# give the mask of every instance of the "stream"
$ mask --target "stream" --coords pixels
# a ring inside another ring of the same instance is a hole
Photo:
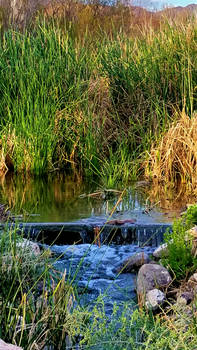
[[[40,179],[26,178],[15,176],[8,176],[0,183],[0,203],[8,205],[15,216],[20,215],[19,231],[23,231],[25,235],[39,241],[45,247],[49,247],[59,258],[54,264],[54,268],[62,272],[66,271],[66,279],[78,288],[78,302],[83,305],[93,303],[101,292],[104,296],[107,316],[112,313],[114,302],[119,306],[125,301],[134,303],[136,297],[135,290],[135,283],[136,275],[132,273],[124,273],[117,275],[116,269],[126,259],[135,253],[143,251],[149,254],[163,241],[163,235],[167,228],[170,228],[173,218],[178,216],[183,208],[183,202],[179,201],[179,206],[174,209],[169,207],[170,200],[160,200],[155,205],[155,198],[150,196],[151,190],[145,182],[133,183],[128,187],[122,200],[118,202],[121,192],[113,192],[104,191],[98,184],[80,181],[69,176],[59,174]],[[95,227],[99,230],[99,241],[95,242]]]

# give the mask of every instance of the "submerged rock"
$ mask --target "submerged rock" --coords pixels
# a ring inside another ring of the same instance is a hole
[[[150,258],[149,258],[148,254],[147,254],[143,252],[138,252],[125,260],[116,270],[117,273],[123,273],[130,272],[141,267],[141,266],[150,262]]]
[[[154,311],[158,309],[158,308],[162,306],[166,299],[165,294],[161,291],[158,289],[154,289],[150,291],[146,294],[146,302],[145,304],[147,308]]]

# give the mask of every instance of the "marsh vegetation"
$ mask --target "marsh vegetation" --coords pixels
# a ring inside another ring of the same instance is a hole
[[[192,187],[195,187],[196,160],[195,149],[195,139],[196,107],[197,65],[196,61],[197,47],[197,31],[195,16],[174,19],[159,17],[147,17],[143,11],[137,16],[126,6],[86,5],[70,2],[70,16],[68,12],[68,4],[61,4],[36,12],[26,25],[13,28],[5,24],[6,13],[2,13],[0,48],[1,55],[0,70],[1,157],[1,174],[10,169],[19,172],[38,174],[71,168],[77,173],[91,177],[97,175],[106,185],[113,186],[120,179],[125,183],[145,173],[148,177],[160,180],[179,180],[191,182]],[[170,150],[164,147],[174,139]],[[171,125],[177,125],[173,131]]]

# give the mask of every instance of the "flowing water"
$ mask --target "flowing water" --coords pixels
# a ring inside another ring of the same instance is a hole
[[[29,223],[28,225],[37,225],[37,230],[41,230],[40,225],[45,225],[45,235],[48,231],[51,237],[51,229],[56,236],[62,230],[61,241],[49,247],[57,256],[61,256],[53,266],[62,272],[66,269],[68,279],[77,285],[80,302],[92,302],[101,293],[105,293],[106,311],[110,316],[115,301],[118,305],[125,301],[132,301],[135,297],[135,281],[136,277],[134,273],[124,273],[118,276],[115,270],[125,259],[139,251],[144,251],[150,254],[161,239],[166,226],[157,232],[157,225],[169,223],[175,217],[179,215],[186,201],[181,194],[177,192],[172,195],[163,196],[163,188],[159,192],[151,188],[144,182],[133,183],[125,190],[123,198],[117,205],[121,192],[110,192],[99,187],[98,183],[82,182],[76,178],[60,174],[48,176],[44,178],[26,178],[19,176],[7,176],[0,182],[0,203],[7,204],[15,215],[22,215],[21,220]],[[93,227],[104,227],[107,220],[114,221],[114,225],[108,227],[108,231],[102,233],[101,246],[93,244],[88,235],[93,234]],[[112,231],[112,227],[115,233],[106,240],[107,234]],[[152,233],[157,239],[150,240]],[[83,240],[75,238],[77,233]],[[119,186],[118,190],[123,191],[123,187]],[[71,244],[78,240],[78,244]]]

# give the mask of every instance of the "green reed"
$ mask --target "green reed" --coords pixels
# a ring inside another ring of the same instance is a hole
[[[69,167],[89,175],[95,174],[105,180],[112,178],[109,182],[116,182],[116,178],[121,178],[124,182],[139,175],[140,162],[145,151],[150,149],[151,144],[167,129],[175,111],[185,109],[189,116],[197,107],[196,93],[197,79],[197,28],[194,20],[181,25],[165,25],[158,33],[151,28],[137,37],[130,37],[122,33],[114,33],[113,39],[103,33],[103,38],[92,40],[88,30],[81,39],[68,27],[59,26],[56,22],[39,19],[33,26],[22,33],[10,29],[3,34],[0,40],[0,73],[1,157],[3,162],[8,153],[16,171],[23,171],[38,174],[54,170],[65,169]]]

